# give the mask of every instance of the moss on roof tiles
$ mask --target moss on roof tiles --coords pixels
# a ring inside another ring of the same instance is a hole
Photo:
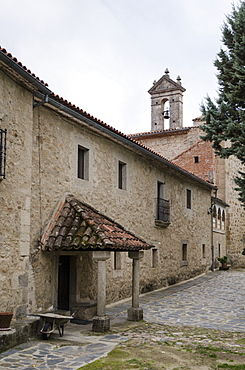
[[[73,197],[69,196],[57,214],[55,219],[51,221],[53,226],[49,235],[46,239],[44,243],[43,249],[47,251],[55,251],[102,250],[133,250],[148,249],[152,247],[144,241],[133,234],[114,221],[88,205],[79,201]]]

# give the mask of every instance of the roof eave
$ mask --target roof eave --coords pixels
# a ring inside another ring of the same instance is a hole
[[[118,140],[118,139],[135,150],[135,149],[146,156],[150,157],[155,160],[169,167],[177,172],[198,182],[203,185],[212,189],[217,189],[217,187],[211,184],[189,172],[176,165],[163,157],[149,150],[149,148],[143,146],[127,136],[118,132],[112,128],[104,126],[95,120],[89,118],[84,115],[49,97],[48,102],[50,104],[56,108],[80,120],[85,121],[89,125],[100,131],[105,134],[109,135]],[[37,92],[35,95],[41,99],[45,98],[42,94]]]
[[[0,60],[4,62],[5,64],[11,68],[17,73],[29,82],[38,90],[44,94],[47,95],[51,94],[51,90],[44,85],[43,83],[33,76],[27,71],[17,63],[13,60],[1,50],[0,51]]]

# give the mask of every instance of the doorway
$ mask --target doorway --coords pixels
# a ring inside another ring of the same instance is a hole
[[[69,310],[70,302],[70,256],[63,255],[65,256],[59,256],[58,280],[58,309],[63,310]]]

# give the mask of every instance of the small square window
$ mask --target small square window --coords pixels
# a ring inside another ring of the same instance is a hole
[[[126,190],[127,171],[126,170],[126,163],[119,161],[118,166],[118,188],[124,190]]]
[[[114,270],[120,270],[122,267],[122,257],[121,252],[119,252],[115,251],[114,254],[114,262],[113,266]]]
[[[202,244],[202,258],[206,258],[206,249],[205,244]]]
[[[158,251],[158,250],[154,248],[153,250],[152,248],[152,268],[153,268],[157,267]]]
[[[89,150],[86,148],[79,146],[78,147],[78,160],[77,177],[84,180],[89,180]]]
[[[199,163],[199,156],[194,156],[194,163]]]
[[[191,191],[192,190],[188,189],[186,191],[186,205],[187,209],[191,209],[192,205],[191,198]]]
[[[182,260],[183,262],[187,262],[187,244],[185,243],[183,244],[182,245]]]

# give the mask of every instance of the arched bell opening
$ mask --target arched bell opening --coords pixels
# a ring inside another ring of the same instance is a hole
[[[162,121],[162,127],[166,130],[170,128],[169,124],[170,120],[170,115],[169,100],[165,98],[166,99],[162,99],[161,103]]]

